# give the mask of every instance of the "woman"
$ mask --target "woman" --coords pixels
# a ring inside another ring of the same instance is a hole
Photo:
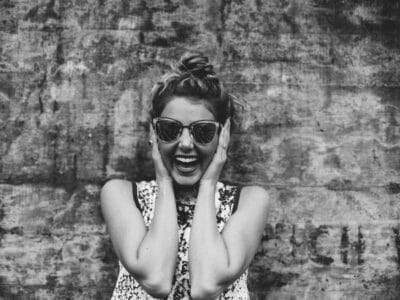
[[[218,182],[220,174],[226,160],[233,112],[233,97],[226,92],[207,59],[199,54],[186,54],[181,59],[177,67],[153,88],[150,129],[152,153],[156,176],[156,181],[132,183],[128,181],[115,179],[107,182],[101,190],[102,211],[117,255],[120,261],[120,271],[112,299],[151,299],[155,298],[178,299],[249,299],[246,283],[247,269],[256,251],[263,232],[268,205],[268,197],[266,191],[260,187],[252,186],[241,187]]]

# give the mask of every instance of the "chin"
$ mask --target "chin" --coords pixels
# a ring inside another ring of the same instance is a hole
[[[186,186],[191,186],[195,185],[199,182],[201,178],[201,174],[199,174],[196,172],[195,174],[187,175],[178,174],[178,172],[173,172],[172,177],[174,181],[177,185]]]

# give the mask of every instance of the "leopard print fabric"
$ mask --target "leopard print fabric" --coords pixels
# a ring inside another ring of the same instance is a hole
[[[180,199],[177,203],[179,234],[179,240],[177,264],[175,274],[172,291],[166,299],[171,300],[190,299],[190,284],[188,254],[188,244],[190,235],[191,225],[195,205],[184,201],[184,199]],[[235,208],[235,195],[240,192],[237,186],[229,185],[218,182],[215,200],[218,231],[221,232]],[[112,296],[112,300],[123,299],[135,299],[146,300],[155,299],[145,292],[135,280],[127,271],[121,263],[119,263],[120,270],[115,288]],[[157,198],[157,186],[155,181],[144,181],[136,183],[137,189],[137,203],[142,213],[146,227],[150,226],[153,215],[155,203]],[[218,300],[249,300],[249,293],[247,287],[247,274],[247,270],[219,296]]]

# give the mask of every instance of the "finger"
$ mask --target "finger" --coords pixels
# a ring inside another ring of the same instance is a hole
[[[153,142],[154,144],[155,140],[155,135],[154,130],[152,124],[150,124],[150,138]]]
[[[230,132],[231,126],[231,120],[229,117],[228,122],[228,127],[226,132],[227,134],[226,142],[226,146],[228,147],[230,139],[230,134],[231,130]]]
[[[149,129],[149,137],[150,141],[153,141],[154,132],[152,124],[150,122]]]
[[[229,131],[230,133],[230,119],[228,118],[225,123],[224,125],[222,141],[222,146],[225,151],[228,145],[230,136]]]
[[[152,146],[152,153],[153,159],[158,159],[159,155],[158,144],[157,140],[156,135],[152,126],[152,124],[150,124],[150,139]]]
[[[220,133],[218,137],[218,145],[217,149],[222,145],[223,141],[224,134],[225,128],[225,124],[222,128]]]
[[[226,130],[225,126],[224,126],[221,132],[219,139],[218,147],[217,148],[218,152],[220,152],[224,151],[225,137],[226,133],[225,135]]]

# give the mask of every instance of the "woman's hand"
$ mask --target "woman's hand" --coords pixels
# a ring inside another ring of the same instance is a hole
[[[152,157],[155,169],[156,177],[157,182],[162,182],[167,181],[172,182],[172,179],[167,169],[164,164],[159,151],[157,139],[153,128],[151,124],[150,125],[150,141],[152,149]]]
[[[227,150],[230,138],[230,119],[228,118],[225,123],[220,134],[217,149],[212,160],[210,164],[203,175],[201,179],[201,183],[210,182],[216,184],[218,180],[223,167],[226,161],[227,157]]]

